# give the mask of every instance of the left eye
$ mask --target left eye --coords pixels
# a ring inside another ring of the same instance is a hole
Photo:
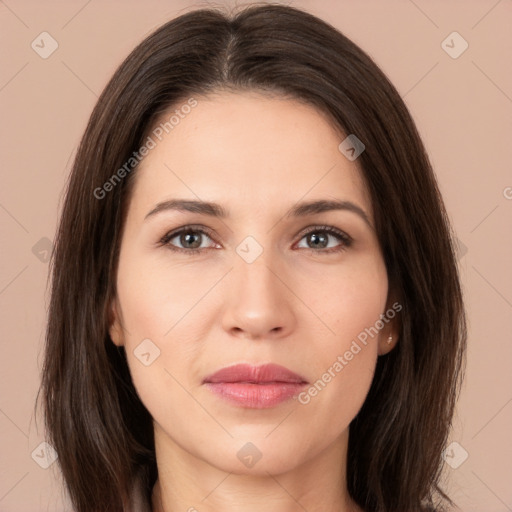
[[[321,228],[316,228],[304,234],[301,240],[306,239],[306,243],[309,246],[303,247],[308,250],[323,249],[328,249],[330,250],[320,252],[330,252],[343,250],[350,246],[352,240],[348,235],[330,226],[326,226]],[[329,244],[329,239],[335,239],[342,244],[335,245]]]
[[[346,249],[351,245],[352,239],[345,233],[331,226],[320,226],[309,230],[308,232],[302,234],[300,241],[306,240],[307,246],[299,246],[299,248],[318,253],[325,253],[338,252]],[[204,246],[202,242],[204,237],[208,238],[213,241],[210,233],[204,228],[196,228],[192,226],[188,226],[179,230],[168,233],[160,240],[160,245],[165,245],[170,249],[177,252],[182,252],[190,254],[200,252],[213,246]],[[329,240],[336,239],[340,243],[332,245]]]

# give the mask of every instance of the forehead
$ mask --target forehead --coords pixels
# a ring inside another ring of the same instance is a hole
[[[225,202],[236,199],[265,207],[273,203],[291,204],[301,199],[321,195],[355,200],[371,214],[371,208],[357,161],[349,161],[337,148],[345,136],[323,112],[298,100],[280,97],[273,97],[256,92],[220,92],[207,96],[193,96],[197,103],[191,108],[181,108],[187,100],[175,105],[159,119],[150,135],[154,144],[139,166],[132,201],[145,208],[169,195]]]

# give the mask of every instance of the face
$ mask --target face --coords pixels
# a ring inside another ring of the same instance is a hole
[[[151,135],[155,143],[142,162],[130,202],[122,238],[110,335],[114,343],[125,346],[130,371],[138,394],[154,419],[156,444],[227,472],[276,473],[292,469],[346,440],[349,424],[362,406],[370,386],[378,356],[390,350],[397,338],[393,320],[381,321],[393,304],[389,299],[387,273],[375,232],[372,208],[357,161],[349,161],[337,148],[344,138],[318,110],[293,100],[272,98],[256,93],[222,93],[206,98],[196,97],[197,103],[167,134]],[[280,365],[300,376],[302,384],[274,383],[205,384],[203,380],[224,367],[244,363],[256,366],[268,363]],[[213,215],[212,208],[165,208],[166,202],[179,200],[219,204],[225,216]],[[297,207],[320,201],[321,208]],[[252,468],[247,456],[260,456]]]

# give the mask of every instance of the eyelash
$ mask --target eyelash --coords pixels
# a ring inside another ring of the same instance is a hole
[[[350,247],[353,241],[352,238],[345,233],[331,226],[314,226],[307,231],[302,233],[300,240],[313,233],[327,233],[337,238],[343,245],[327,249],[300,248],[309,252],[319,254],[325,254],[338,253],[343,251]],[[202,248],[184,249],[170,244],[170,240],[184,233],[199,233],[204,234],[213,240],[212,232],[210,229],[200,226],[189,225],[167,233],[159,240],[159,246],[165,246],[173,252],[178,252],[185,253],[189,255],[194,255],[212,248]]]

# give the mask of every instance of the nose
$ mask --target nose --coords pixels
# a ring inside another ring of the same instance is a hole
[[[276,264],[276,258],[268,251],[264,251],[254,262],[248,263],[241,258],[235,261],[234,267],[228,276],[226,300],[224,304],[222,322],[224,330],[232,336],[253,339],[276,339],[285,337],[295,330],[297,297],[293,293],[293,287],[292,278],[289,273],[284,271],[281,266]]]

